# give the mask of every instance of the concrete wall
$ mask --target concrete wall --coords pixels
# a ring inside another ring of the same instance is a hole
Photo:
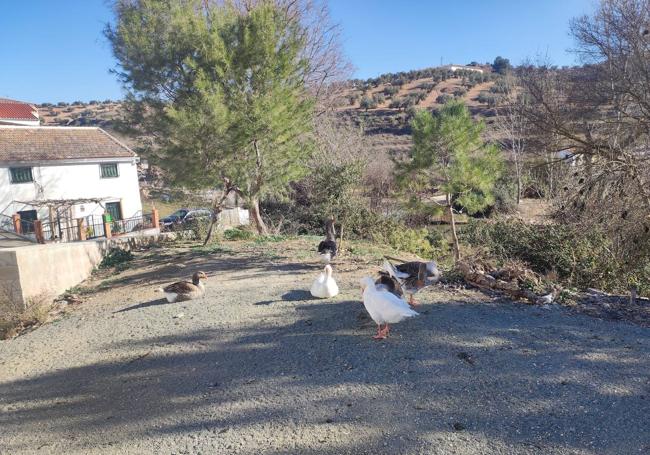
[[[94,269],[101,261],[106,251],[113,247],[131,249],[165,240],[166,236],[153,229],[138,235],[126,235],[111,239],[100,239],[81,242],[62,243],[26,246],[14,248],[0,249],[0,315],[11,307],[25,308],[33,298],[53,298],[88,278]]]
[[[238,207],[232,208],[227,208],[222,211],[219,215],[218,219],[218,223],[219,227],[225,229],[249,224],[249,210]]]
[[[140,214],[142,209],[136,163],[134,157],[123,160],[102,160],[102,162],[117,162],[119,177],[113,178],[101,178],[100,162],[72,162],[31,165],[34,182],[15,184],[10,183],[10,166],[5,164],[0,165],[0,214],[10,216],[19,211],[34,208],[13,201],[20,201],[73,199],[90,198],[100,199],[106,202],[121,202],[123,217],[128,218]],[[78,218],[103,214],[103,208],[96,203],[75,205],[73,217]],[[39,209],[38,219],[48,220],[48,210],[44,207]]]

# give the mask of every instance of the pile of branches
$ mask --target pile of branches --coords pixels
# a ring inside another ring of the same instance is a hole
[[[519,261],[510,261],[499,268],[489,261],[478,259],[470,261],[459,261],[456,265],[456,269],[467,283],[481,289],[488,289],[502,293],[515,300],[522,300],[532,304],[549,304],[554,302],[562,290],[557,284],[550,284],[542,277],[528,268]]]

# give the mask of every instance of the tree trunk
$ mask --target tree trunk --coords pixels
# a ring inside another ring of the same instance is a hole
[[[342,254],[343,252],[343,241],[344,243],[343,236],[344,229],[343,228],[343,224],[341,224],[340,231],[339,242],[338,251],[339,249],[339,254]]]
[[[224,185],[223,194],[217,199],[216,197],[212,202],[212,217],[210,221],[210,226],[203,242],[203,246],[207,245],[212,238],[212,232],[214,229],[215,224],[219,221],[219,215],[223,210],[223,204],[227,199],[229,194],[233,191],[237,191],[236,187],[231,184],[229,179],[224,178]]]
[[[250,203],[250,207],[251,215],[255,224],[255,226],[259,235],[267,235],[268,231],[266,226],[261,216],[259,205],[259,200],[253,197]]]
[[[638,291],[636,286],[631,286],[630,289],[630,297],[629,301],[630,305],[634,305],[636,304],[637,296]]]
[[[517,190],[516,199],[517,207],[519,207],[521,198],[521,171],[520,164],[518,158],[515,158],[516,173],[517,185],[516,183]]]
[[[455,220],[455,216],[453,210],[452,203],[450,195],[447,195],[447,202],[449,211],[451,227],[453,240],[453,246],[454,258],[456,262],[460,260],[460,256],[459,243],[456,229]]]
[[[220,208],[218,212],[214,211],[213,214],[210,225],[207,232],[206,237],[203,243],[203,246],[207,245],[210,241],[212,237],[214,227],[218,222],[218,216],[221,212],[222,211]]]

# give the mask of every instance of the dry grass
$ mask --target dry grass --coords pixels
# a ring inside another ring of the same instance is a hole
[[[17,300],[9,300],[5,291],[3,298],[7,299],[8,304],[2,306],[7,309],[4,314],[0,315],[0,339],[8,339],[16,336],[25,330],[42,324],[48,320],[49,313],[53,305],[53,301],[49,296],[41,295],[33,298],[29,300],[26,308],[21,304],[15,303]]]
[[[517,210],[517,216],[525,221],[533,223],[547,223],[551,221],[551,213],[552,209],[551,204],[549,201],[542,199],[526,199],[521,200]]]

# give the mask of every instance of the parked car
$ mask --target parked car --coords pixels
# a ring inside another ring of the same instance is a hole
[[[208,209],[204,208],[188,209],[190,208],[181,208],[170,215],[161,219],[160,221],[161,227],[168,229],[173,229],[181,226],[195,219],[204,219],[208,221],[212,218],[212,211]]]

